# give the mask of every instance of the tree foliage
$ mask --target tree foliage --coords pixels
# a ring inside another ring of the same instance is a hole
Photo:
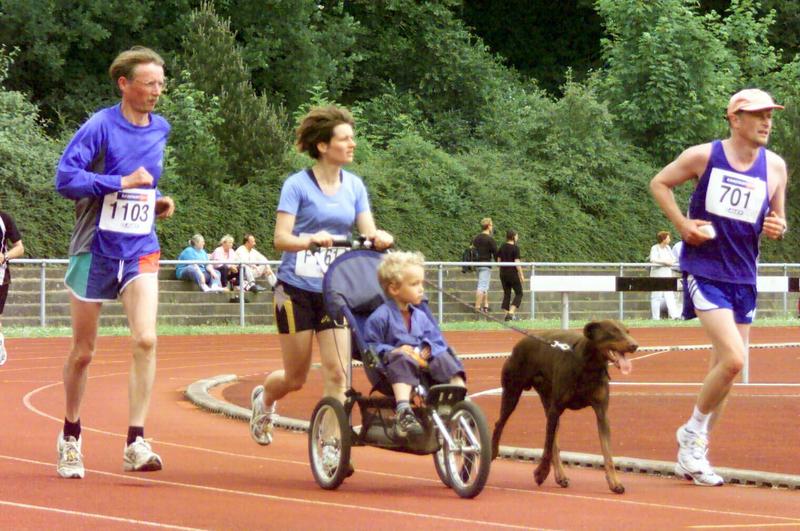
[[[27,252],[34,256],[47,256],[53,254],[64,256],[67,250],[72,226],[71,220],[72,210],[67,203],[58,201],[58,197],[53,187],[52,172],[58,159],[61,145],[56,141],[48,137],[38,116],[38,109],[20,92],[3,89],[11,58],[4,48],[0,46],[0,208],[13,216],[23,236]]]
[[[687,146],[727,134],[723,113],[730,93],[746,86],[762,86],[788,107],[776,115],[773,146],[793,168],[800,164],[799,61],[796,57],[800,20],[797,4],[783,0],[566,0],[556,9],[547,1],[478,2],[467,0],[263,0],[88,0],[76,3],[59,0],[0,0],[0,47],[14,52],[0,51],[0,200],[19,219],[28,249],[36,256],[64,256],[72,223],[71,204],[52,191],[53,168],[66,141],[88,114],[119,99],[106,74],[113,55],[135,44],[148,45],[166,57],[169,86],[157,108],[173,125],[160,189],[177,199],[176,217],[157,225],[165,257],[175,256],[196,231],[213,243],[224,233],[254,232],[268,249],[281,182],[286,175],[313,162],[293,149],[291,128],[311,105],[338,101],[354,110],[359,144],[353,169],[366,180],[378,224],[396,235],[400,247],[421,250],[431,259],[456,259],[484,216],[492,216],[500,232],[512,227],[522,234],[523,260],[642,260],[655,232],[669,226],[649,197],[647,182],[660,167]],[[795,230],[783,244],[764,244],[764,259],[797,260]],[[800,199],[797,185],[789,184],[791,223],[800,221],[792,208]],[[677,191],[682,206],[690,189]]]
[[[722,111],[735,85],[734,55],[725,45],[724,35],[716,13],[699,15],[695,3],[687,0],[656,0],[649,2],[634,0],[598,0],[597,8],[604,21],[608,37],[601,40],[607,67],[603,73],[604,90],[616,119],[632,142],[643,147],[658,161],[665,162],[675,157],[686,146],[706,141],[723,133]]]
[[[418,2],[414,0],[393,0],[382,2],[356,0],[348,4],[348,11],[362,27],[362,34],[356,46],[360,58],[350,89],[342,96],[347,101],[372,101],[372,105],[365,105],[365,111],[377,110],[376,122],[385,121],[385,116],[380,116],[381,99],[388,95],[392,104],[404,107],[407,115],[425,122],[420,125],[436,143],[449,149],[457,149],[479,124],[482,110],[494,103],[505,85],[516,82],[513,73],[507,70],[485,45],[471,34],[464,23],[453,13],[460,3],[455,0],[442,0],[434,2]],[[367,121],[372,121],[372,113],[366,113]],[[391,136],[392,132],[384,132],[382,136]]]
[[[291,111],[305,102],[306,93],[316,85],[322,85],[331,97],[338,98],[351,83],[356,65],[362,57],[354,48],[359,25],[345,12],[342,1],[291,0],[267,0],[258,2],[224,2],[219,7],[220,15],[229,19],[232,28],[236,30],[242,47],[241,54],[257,91],[267,94],[284,103]]]
[[[219,17],[210,3],[205,3],[189,16],[186,35],[182,42],[182,52],[179,58],[179,67],[189,71],[194,84],[205,93],[217,95],[223,120],[216,122],[214,128],[223,156],[227,162],[227,175],[220,176],[220,182],[243,184],[258,178],[263,178],[281,167],[286,146],[287,131],[285,114],[281,108],[274,106],[266,95],[255,92],[250,81],[250,77],[229,22]]]

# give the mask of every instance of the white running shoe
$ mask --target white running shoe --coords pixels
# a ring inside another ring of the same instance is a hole
[[[675,469],[676,475],[681,476],[688,480],[692,480],[696,485],[705,486],[720,486],[724,484],[723,478],[714,472],[707,458],[708,448],[708,440],[705,434],[693,432],[684,425],[676,431],[676,436],[679,447]]]
[[[264,388],[262,384],[254,388],[251,394],[251,408],[250,431],[251,436],[256,443],[263,446],[269,445],[272,441],[272,431],[276,408],[276,402],[274,402],[268,412],[263,401],[263,396]]]
[[[85,472],[82,459],[81,446],[81,438],[75,439],[72,435],[65,439],[62,432],[59,433],[57,441],[57,450],[58,456],[57,471],[60,477],[67,478],[83,478]]]
[[[7,352],[5,347],[4,336],[1,332],[0,334],[0,366],[4,365],[7,360]]]
[[[162,469],[162,461],[159,455],[153,452],[150,443],[138,435],[134,442],[126,446],[124,453],[124,470],[129,472],[132,471],[157,471]]]

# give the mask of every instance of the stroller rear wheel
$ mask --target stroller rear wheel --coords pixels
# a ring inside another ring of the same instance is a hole
[[[351,431],[344,407],[335,397],[325,397],[317,404],[311,417],[309,433],[309,459],[313,475],[318,485],[324,489],[332,490],[338,488],[347,476],[349,467],[351,446]]]
[[[450,487],[462,498],[472,498],[478,495],[483,489],[488,478],[491,462],[491,438],[485,417],[479,407],[473,403],[465,400],[455,405],[447,424],[448,431],[453,445],[444,442],[442,449],[445,468]],[[439,474],[438,461],[435,462]],[[441,480],[445,481],[440,473]]]

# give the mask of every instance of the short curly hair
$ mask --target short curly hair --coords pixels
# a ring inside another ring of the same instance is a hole
[[[319,159],[321,155],[317,147],[319,142],[328,143],[332,139],[334,128],[342,124],[349,124],[352,128],[356,125],[351,113],[345,108],[333,105],[312,108],[302,120],[296,131],[296,139],[295,144],[299,152],[308,152],[312,158]]]
[[[387,254],[381,262],[378,268],[378,280],[383,290],[388,294],[388,289],[390,285],[402,282],[404,272],[411,266],[415,266],[424,267],[424,256],[418,252],[393,252]]]

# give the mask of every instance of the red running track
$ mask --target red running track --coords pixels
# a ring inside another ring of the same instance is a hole
[[[251,383],[281,364],[275,336],[204,336],[160,338],[158,374],[146,433],[164,459],[165,469],[159,473],[135,474],[122,472],[122,452],[127,412],[128,339],[101,337],[91,371],[82,418],[87,476],[82,480],[63,480],[55,474],[55,442],[63,412],[61,368],[69,339],[6,340],[11,359],[0,371],[2,390],[0,457],[0,529],[139,529],[143,528],[188,529],[420,529],[610,529],[619,527],[657,529],[703,526],[800,527],[800,491],[733,486],[704,489],[676,479],[620,474],[627,490],[622,496],[609,493],[602,471],[568,468],[571,486],[563,490],[550,479],[540,488],[532,482],[532,464],[496,460],[485,491],[475,500],[462,500],[438,481],[430,456],[414,456],[370,448],[354,449],[356,474],[333,493],[317,488],[307,463],[307,435],[280,431],[271,447],[261,448],[250,440],[245,423],[198,410],[183,398],[183,390],[193,381],[219,374],[239,374]],[[793,456],[800,422],[797,387],[768,391],[774,396],[749,396],[750,389],[738,389],[718,430],[725,434],[712,443],[712,460],[720,465],[739,467],[732,457],[741,456],[747,468],[784,470],[781,455]],[[673,430],[689,412],[695,388],[676,387],[667,394],[662,387],[613,387],[612,392],[612,445],[615,455],[671,459],[674,454]],[[630,380],[692,382],[702,376],[705,352],[654,355],[635,362]],[[503,444],[539,448],[543,435],[543,416],[536,397],[524,398],[510,423],[521,428],[509,431]],[[800,380],[800,355],[796,348],[753,352],[753,379],[772,378],[773,367],[781,380]],[[453,346],[462,353],[508,351],[518,336],[509,332],[447,334]],[[565,451],[598,452],[593,422],[587,427],[582,411],[565,416],[560,441]],[[643,345],[705,343],[695,329],[633,331]],[[500,360],[468,362],[471,393],[498,387]],[[306,390],[281,402],[280,413],[307,418],[319,392],[318,374],[312,374]],[[755,329],[754,343],[798,340],[794,330]],[[478,399],[491,424],[496,419],[496,396]],[[755,454],[765,431],[752,425],[774,425],[781,429],[770,433],[763,456]],[[747,413],[751,399],[756,402],[757,424]],[[628,438],[629,431],[643,435],[641,441]],[[235,386],[220,393],[236,395]]]

